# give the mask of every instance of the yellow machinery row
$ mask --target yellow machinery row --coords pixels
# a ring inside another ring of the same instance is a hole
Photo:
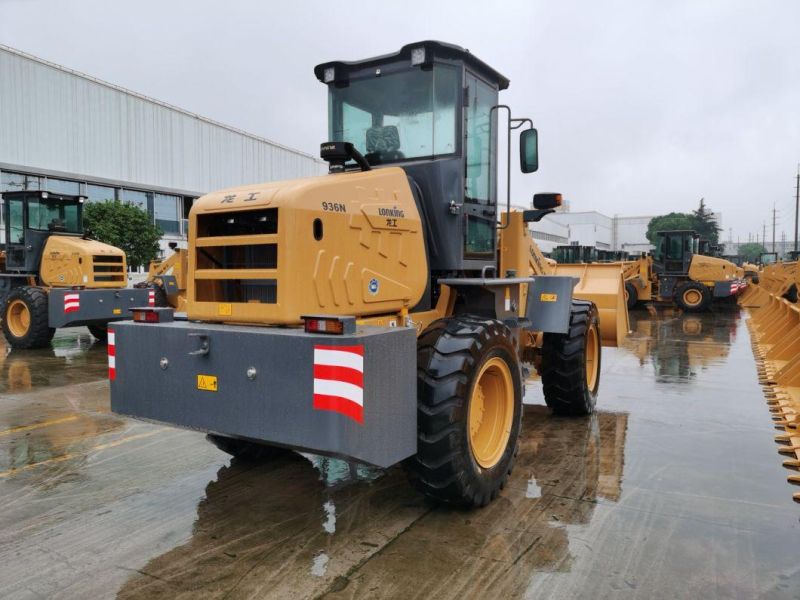
[[[777,263],[765,266],[758,276],[758,283],[750,286],[740,298],[740,304],[750,310],[750,317],[748,322],[761,384],[776,426],[782,432],[775,436],[775,441],[780,444],[779,452],[788,457],[782,464],[795,472],[787,477],[790,483],[800,484],[800,399],[800,306],[797,302],[797,289],[800,278],[799,264],[795,261]],[[792,496],[800,503],[800,491]]]

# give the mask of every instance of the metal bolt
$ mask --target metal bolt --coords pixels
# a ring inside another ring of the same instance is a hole
[[[169,365],[169,361],[166,357],[162,357],[159,363],[160,367],[163,371],[167,369]]]
[[[255,368],[251,366],[247,369],[246,374],[248,379],[252,381],[256,378],[257,372]]]

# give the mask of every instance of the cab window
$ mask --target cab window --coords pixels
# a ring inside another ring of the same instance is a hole
[[[9,200],[8,205],[9,215],[8,219],[9,231],[9,243],[14,244],[20,244],[24,243],[23,203],[22,200]]]

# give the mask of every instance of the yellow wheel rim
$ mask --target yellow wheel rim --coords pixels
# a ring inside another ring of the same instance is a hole
[[[692,307],[697,306],[701,304],[703,298],[702,294],[699,290],[693,289],[689,289],[684,291],[683,295],[683,299],[685,304]]]
[[[514,412],[514,388],[511,372],[506,362],[498,357],[493,357],[483,365],[475,380],[469,403],[468,413],[469,433],[469,441],[473,456],[478,464],[485,469],[491,468],[499,462],[503,455],[510,437]]]
[[[587,334],[585,354],[586,366],[586,380],[587,386],[590,390],[594,390],[597,384],[599,365],[600,343],[597,329],[594,325],[590,325]]]
[[[16,299],[9,303],[6,316],[8,327],[13,336],[17,338],[23,338],[27,333],[30,326],[30,312],[26,304],[22,300]]]

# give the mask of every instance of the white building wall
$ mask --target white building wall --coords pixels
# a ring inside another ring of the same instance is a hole
[[[0,45],[0,166],[7,169],[21,168],[67,174],[77,178],[110,180],[143,188],[163,188],[192,195],[235,185],[321,174],[325,172],[324,163],[312,156],[182,110]]]
[[[570,230],[569,226],[557,222],[551,219],[553,215],[548,215],[538,222],[530,224],[530,230],[532,236],[542,252],[549,253],[558,245],[569,245]]]
[[[548,217],[558,223],[569,227],[569,239],[571,244],[586,246],[594,246],[600,249],[612,249],[613,239],[613,220],[609,217],[595,211],[587,212],[558,212]]]
[[[645,252],[650,251],[653,247],[648,240],[646,235],[651,216],[642,216],[626,217],[614,216],[614,249],[626,251],[633,253]]]

